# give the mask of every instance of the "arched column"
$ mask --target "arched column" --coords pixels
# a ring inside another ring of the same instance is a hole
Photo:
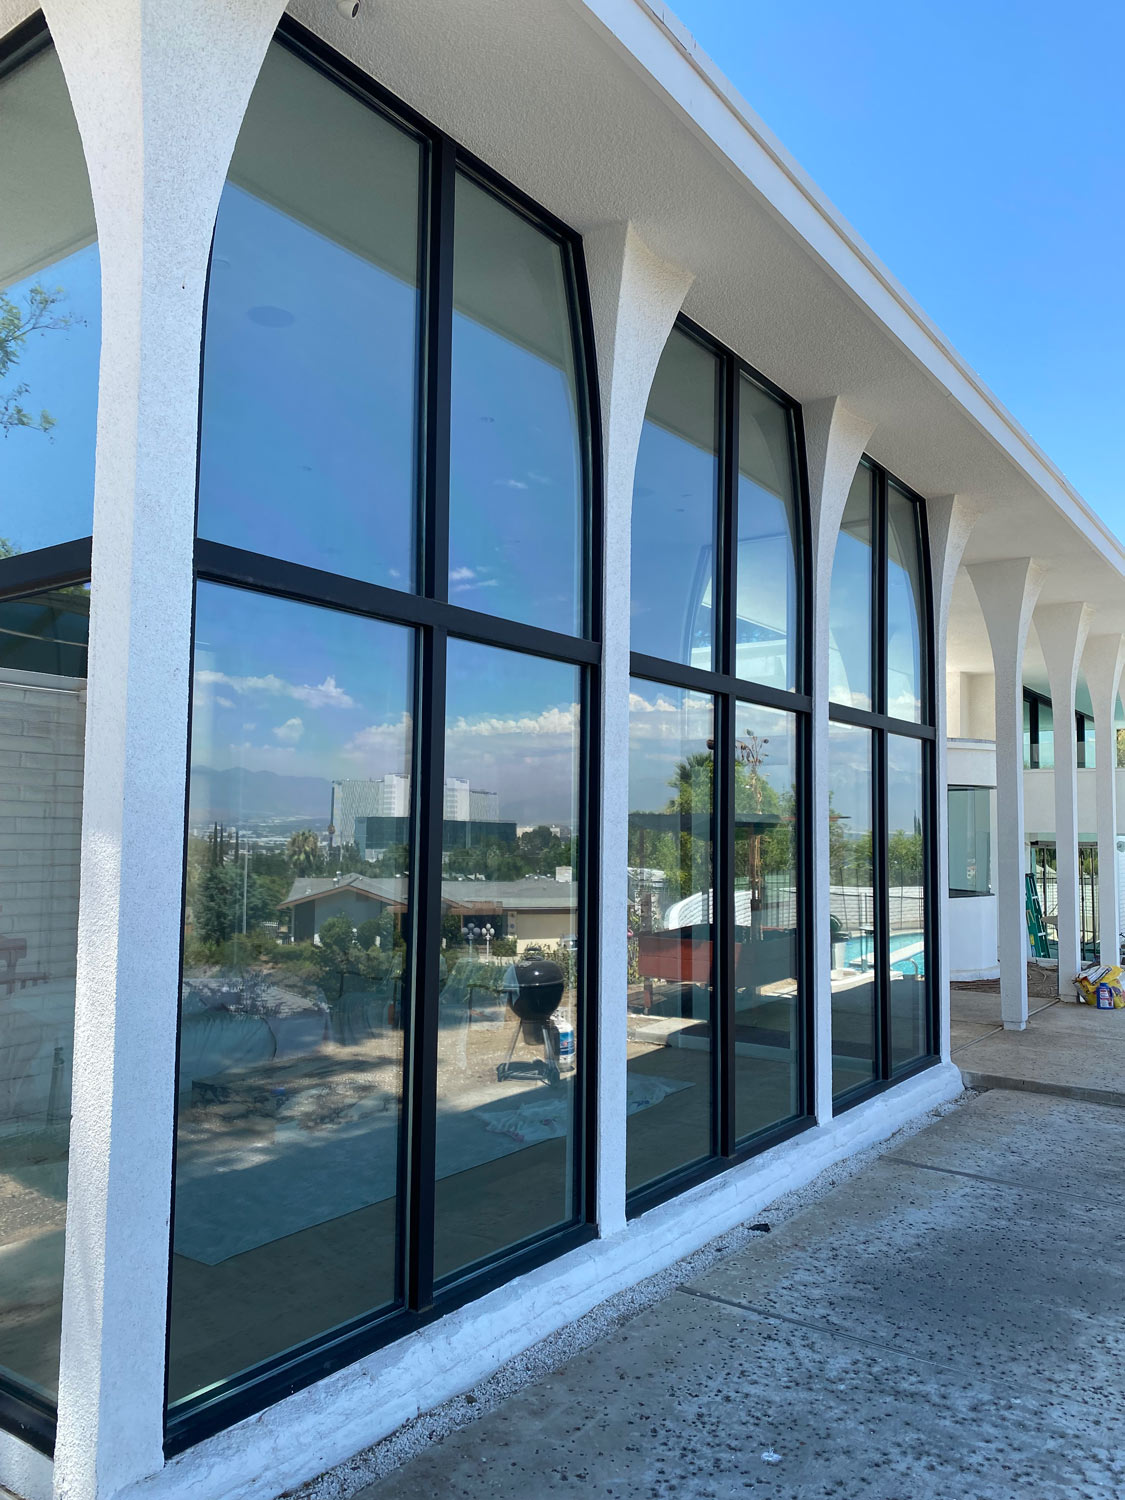
[[[102,329],[95,489],[91,624],[71,1132],[55,1487],[70,1500],[102,1500],[161,1469],[163,1462],[165,1332],[179,958],[200,340],[204,286],[214,218],[237,132],[284,0],[249,0],[218,6],[205,0],[151,6],[136,0],[44,0],[46,14],[68,85],[86,157],[97,223],[102,276]]]
[[[631,513],[635,465],[651,384],[665,343],[693,279],[691,273],[662,261],[651,253],[629,223],[595,227],[584,235],[599,379],[604,481],[604,518],[602,600],[603,638],[601,677],[602,750],[600,789],[599,1008],[597,1031],[597,1221],[602,1237],[618,1232],[625,1226],[627,967]]]
[[[1120,938],[1118,879],[1116,849],[1116,744],[1114,723],[1117,694],[1125,658],[1125,636],[1113,633],[1088,636],[1083,659],[1083,671],[1093,706],[1095,726],[1095,773],[1098,849],[1098,906],[1099,960],[1102,965],[1119,964]]]
[[[980,509],[962,496],[942,496],[926,503],[933,593],[935,694],[936,811],[934,834],[937,841],[938,888],[933,906],[940,913],[949,912],[945,897],[949,887],[948,857],[947,724],[947,636],[952,592],[965,548]],[[939,1055],[944,1062],[950,1059],[949,951],[948,921],[938,920],[937,973],[929,977],[937,1001]]]
[[[1029,557],[969,565],[968,570],[984,616],[992,650],[995,678],[997,812],[998,818],[997,879],[998,938],[1002,1018],[1005,1029],[1025,1029],[1028,1015],[1022,728],[1022,669],[1027,634],[1045,571]]]
[[[1057,902],[1058,972],[1059,993],[1069,993],[1069,982],[1081,963],[1078,863],[1077,761],[1075,702],[1078,674],[1093,612],[1088,605],[1078,602],[1039,606],[1033,617],[1047,669],[1052,702],[1054,753],[1054,790]]]
[[[848,494],[860,460],[875,428],[850,410],[839,397],[807,403],[803,409],[810,503],[812,548],[809,577],[812,617],[813,699],[811,721],[812,802],[806,813],[812,825],[813,987],[814,1112],[818,1123],[825,1124],[832,1119],[832,1023],[828,761],[829,621],[832,574],[838,532]]]

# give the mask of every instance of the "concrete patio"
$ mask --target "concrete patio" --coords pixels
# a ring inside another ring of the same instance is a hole
[[[784,1500],[973,1496],[975,1500],[1121,1495],[1125,1481],[1118,1387],[1125,1350],[1125,1278],[1117,1248],[1125,1234],[1125,1113],[1105,1105],[1017,1090],[969,1093],[920,1129],[904,1131],[854,1169],[831,1174],[766,1214],[772,1232],[752,1234],[739,1251],[687,1275],[673,1290],[540,1379],[499,1378],[418,1422],[307,1491],[308,1499],[351,1493],[363,1472],[385,1476],[362,1491],[363,1500],[601,1495],[623,1500],[713,1500],[753,1494]],[[1060,1016],[1035,1028],[1041,1035],[1083,1035],[1073,1028],[1125,1019],[1053,1011]],[[420,1455],[387,1474],[389,1465],[414,1451]]]
[[[999,998],[995,994],[960,991],[951,996],[952,1060],[961,1070],[967,1087],[1013,1089],[1044,1093],[1121,1107],[1125,1105],[1125,1011],[1101,1011],[1074,1002],[1070,997],[1031,1002],[1028,1025],[1024,1031],[1003,1031],[999,1021]]]

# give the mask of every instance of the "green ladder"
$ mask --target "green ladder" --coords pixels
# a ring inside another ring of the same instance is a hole
[[[1025,878],[1026,895],[1025,906],[1028,934],[1034,957],[1050,957],[1047,933],[1034,873],[1026,873]]]

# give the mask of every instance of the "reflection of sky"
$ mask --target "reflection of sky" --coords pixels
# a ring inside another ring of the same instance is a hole
[[[829,674],[829,696],[834,701],[866,709],[871,707],[871,581],[872,555],[869,543],[840,530],[833,563],[830,615]]]
[[[795,569],[789,512],[785,501],[744,474],[739,479],[739,529],[737,586],[738,638],[736,644],[736,671],[739,676],[784,689],[795,687]]]
[[[748,774],[751,769],[782,798],[791,793],[795,786],[796,737],[795,716],[783,711],[746,703],[737,703],[735,715],[735,738],[742,755],[754,750],[753,737],[757,737],[757,764],[754,769],[747,763]]]
[[[691,621],[696,664],[710,667],[710,613],[697,614],[697,606],[704,595],[710,597],[718,468],[716,456],[649,420],[644,423],[635,472],[632,531],[631,604],[633,650],[679,662],[692,659],[686,638]]]
[[[234,767],[324,778],[373,777],[406,769],[411,643],[411,632],[403,627],[204,582],[198,587],[192,764],[220,769]]]
[[[1,394],[24,382],[29,388],[19,402],[35,417],[45,408],[57,423],[49,434],[29,429],[14,429],[0,443],[0,535],[23,551],[88,536],[92,529],[100,322],[100,269],[97,245],[92,244],[6,290],[5,296],[25,309],[28,290],[38,283],[50,292],[59,287],[66,294],[53,313],[75,318],[74,326],[31,335],[4,381]]]
[[[413,587],[412,550],[418,297],[416,288],[229,183],[222,196],[208,294],[199,517],[199,533],[211,539],[395,587]]]
[[[922,748],[919,741],[893,735],[888,738],[889,751],[887,784],[889,829],[891,833],[901,831],[912,834],[916,826],[922,826]]]
[[[564,370],[468,317],[459,314],[454,321],[450,472],[450,598],[455,604],[573,634],[581,624],[578,585],[581,483],[576,417],[570,381]]]
[[[842,833],[850,839],[871,831],[871,736],[869,731],[832,723],[829,738],[829,788],[832,813],[843,820]]]
[[[664,811],[675,795],[674,783],[679,764],[692,755],[706,753],[714,731],[712,700],[708,697],[672,687],[634,679],[630,685],[629,811]]]
[[[524,824],[558,823],[573,827],[577,820],[577,782],[579,715],[579,669],[569,665],[470,642],[450,640],[447,671],[447,715],[445,776],[469,779],[473,789],[498,792],[500,817]]]

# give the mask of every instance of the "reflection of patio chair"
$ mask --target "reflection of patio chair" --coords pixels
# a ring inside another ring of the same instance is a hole
[[[9,998],[17,986],[22,990],[30,984],[46,983],[50,977],[46,972],[38,971],[17,975],[17,965],[26,957],[27,949],[26,938],[0,938],[0,961],[3,965],[3,969],[0,973],[0,984],[4,985]]]

